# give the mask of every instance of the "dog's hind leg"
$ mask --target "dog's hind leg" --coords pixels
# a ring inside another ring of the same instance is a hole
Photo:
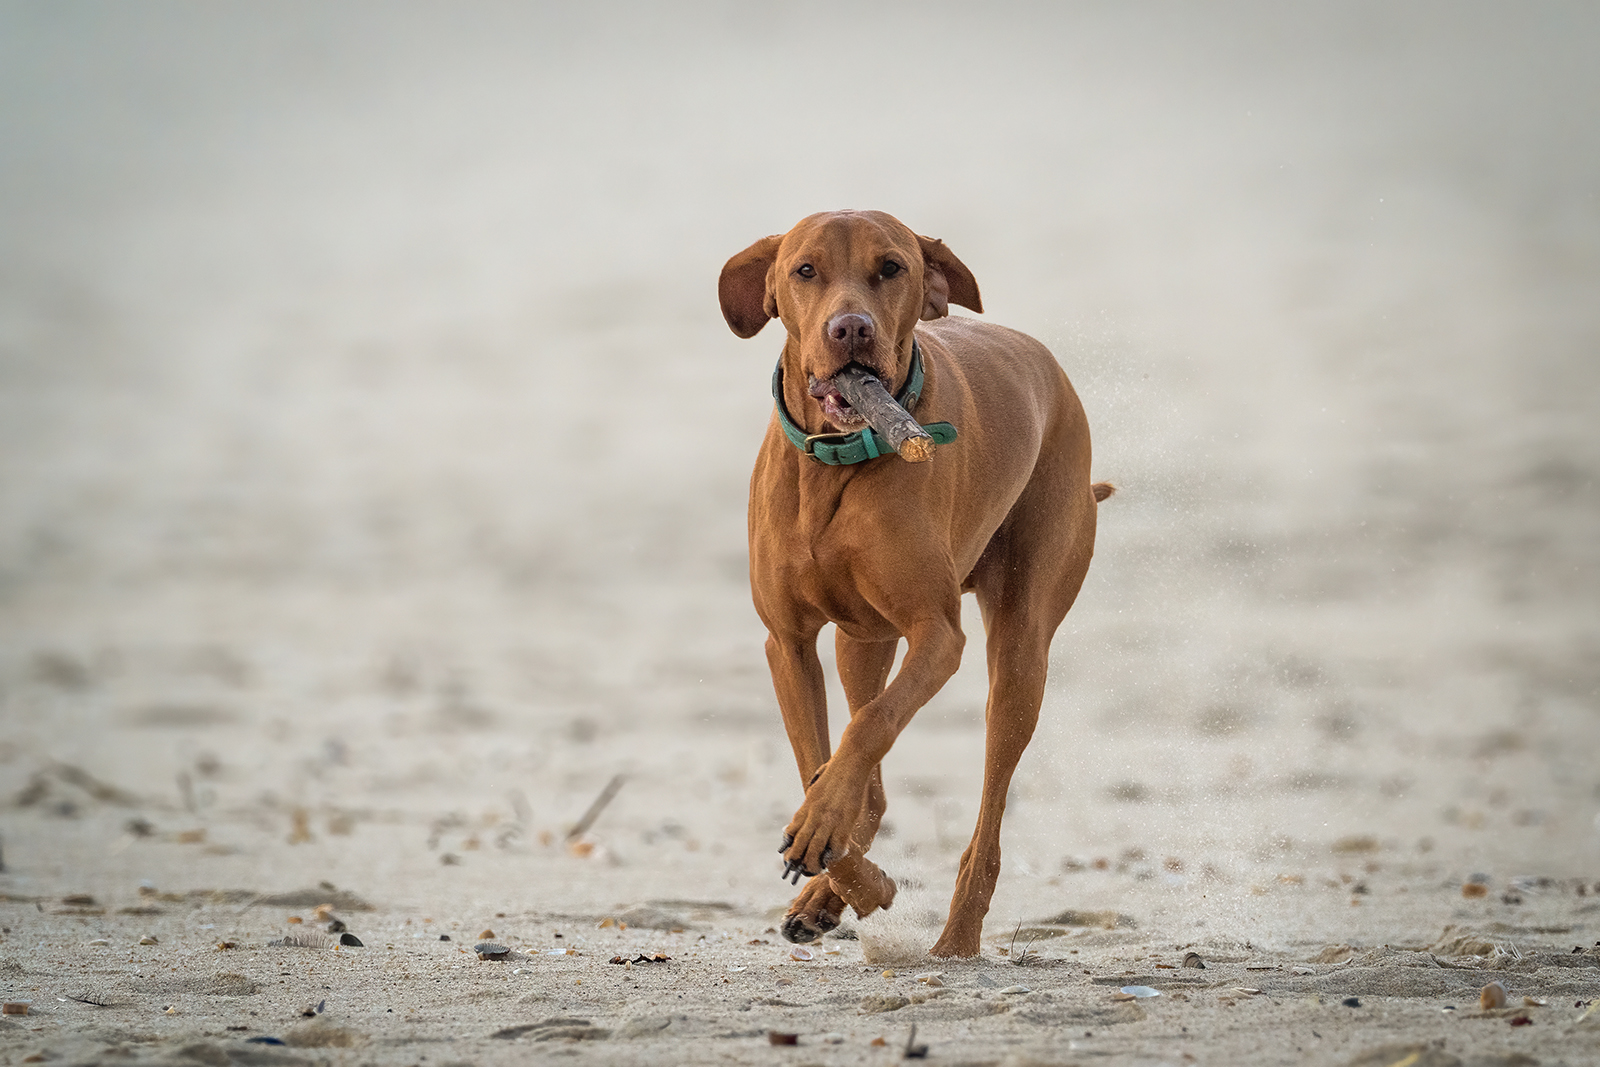
[[[986,714],[984,777],[978,822],[969,845],[963,854],[946,926],[930,953],[937,957],[970,957],[979,954],[983,923],[1001,870],[1000,829],[1012,776],[1037,724],[1045,688],[1050,642],[1083,583],[1093,545],[1094,517],[1092,511],[1073,522],[1004,524],[974,571],[974,587],[985,620],[987,661],[990,686]]]

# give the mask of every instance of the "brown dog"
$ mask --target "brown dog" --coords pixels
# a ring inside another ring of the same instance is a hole
[[[975,592],[987,632],[989,688],[983,792],[976,832],[963,855],[947,924],[931,953],[941,957],[975,956],[1000,867],[1000,825],[1011,777],[1035,727],[1044,692],[1050,642],[1083,583],[1094,545],[1097,504],[1113,487],[1090,483],[1090,436],[1084,412],[1062,369],[1042,344],[1014,330],[945,315],[950,301],[981,312],[979,289],[970,271],[940,241],[920,236],[882,212],[841,211],[811,215],[785,234],[763,238],[728,261],[718,282],[722,311],[735,334],[751,338],[776,316],[788,331],[773,389],[778,406],[753,469],[749,510],[750,569],[754,604],[769,633],[766,649],[776,694],[806,795],[784,834],[785,874],[814,876],[790,907],[783,932],[790,941],[809,941],[837,925],[847,903],[863,916],[892,904],[896,884],[865,858],[886,808],[880,763],[911,718],[956,671],[963,649],[960,597]],[[835,449],[865,423],[830,383],[851,362],[870,369],[923,422],[952,422],[960,435],[926,463],[908,463],[892,455],[852,462]],[[825,689],[815,641],[827,622],[835,623],[837,663],[852,717],[831,755]],[[909,646],[893,682],[887,680],[902,636]],[[917,396],[914,361],[925,375]]]

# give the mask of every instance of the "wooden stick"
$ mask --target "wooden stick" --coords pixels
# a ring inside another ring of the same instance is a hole
[[[608,783],[580,820],[566,835],[566,841],[573,841],[587,831],[620,789],[625,779],[625,775],[617,774]]]
[[[854,410],[865,418],[874,431],[908,462],[922,462],[932,458],[936,443],[914,418],[893,398],[880,380],[864,368],[852,364],[836,375],[832,381]]]

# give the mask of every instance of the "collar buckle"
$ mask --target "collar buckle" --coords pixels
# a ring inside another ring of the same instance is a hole
[[[821,461],[814,451],[815,443],[820,441],[846,445],[854,433],[838,432],[825,432],[806,436],[801,447],[801,451],[812,458]]]

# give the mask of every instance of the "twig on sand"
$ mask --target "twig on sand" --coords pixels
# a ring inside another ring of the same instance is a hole
[[[1007,954],[1013,965],[1024,966],[1039,960],[1039,955],[1031,951],[1032,940],[1026,943],[1022,954],[1018,956],[1015,951],[1015,942],[1021,928],[1021,920],[1014,931]]]
[[[606,807],[614,798],[624,782],[626,775],[618,774],[611,779],[585,813],[567,834],[565,840],[569,842],[574,841],[587,831]]]

